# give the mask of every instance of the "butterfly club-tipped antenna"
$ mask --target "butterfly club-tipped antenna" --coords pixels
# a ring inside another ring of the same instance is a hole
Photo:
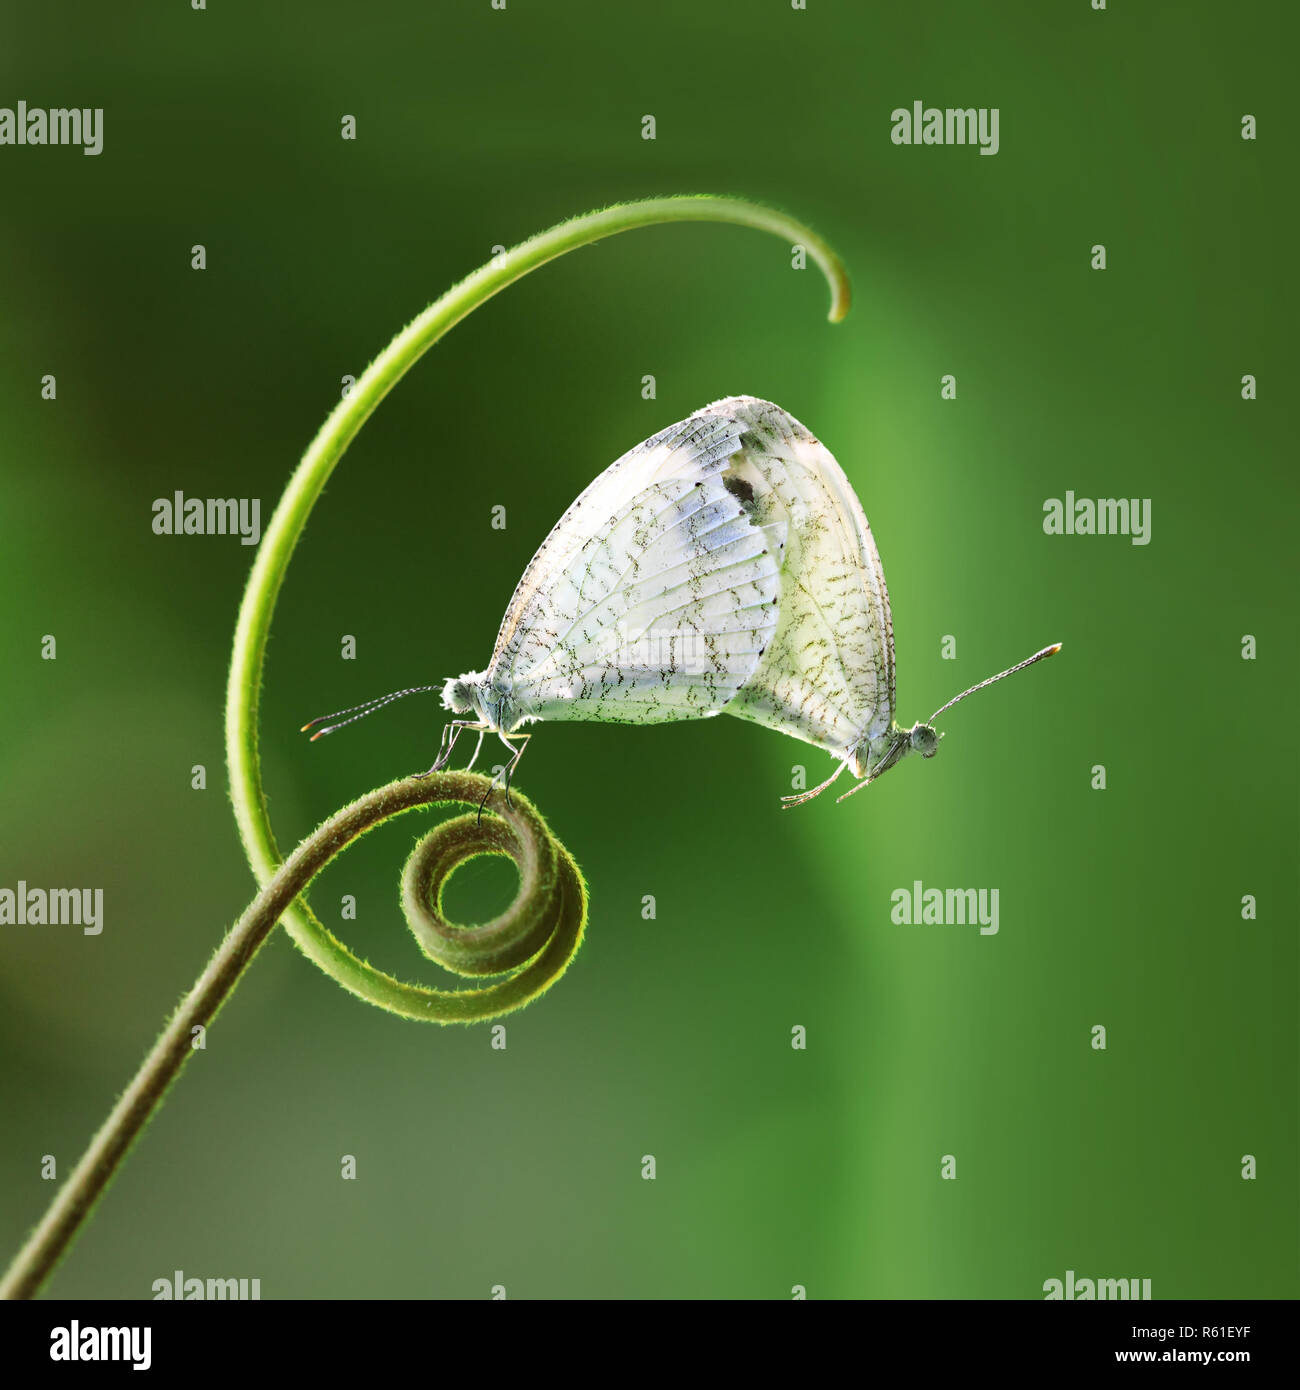
[[[413,693],[424,693],[442,689],[442,685],[427,685],[397,691],[372,699],[361,704],[310,720],[300,731],[305,732],[322,723],[327,725],[313,733],[310,741],[315,741],[384,707],[389,703]],[[327,723],[336,720],[340,722]]]
[[[1026,659],[1001,672],[974,685],[951,699],[937,710],[927,722],[932,725],[939,716],[969,696],[1022,670],[1059,652],[1064,644],[1057,642],[1042,649]]]

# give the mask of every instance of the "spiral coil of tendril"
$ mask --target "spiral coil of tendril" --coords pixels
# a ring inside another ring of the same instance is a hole
[[[302,841],[266,885],[249,912],[263,922],[256,941],[292,908],[305,913],[316,928],[295,938],[302,949],[343,986],[364,999],[414,1019],[447,1023],[480,1021],[519,1008],[544,991],[564,972],[580,945],[587,917],[587,892],[575,861],[528,799],[513,789],[508,802],[499,790],[492,792],[494,814],[479,816],[479,808],[491,790],[490,779],[470,772],[447,772],[430,777],[409,777],[376,789],[343,808]],[[505,976],[483,987],[445,991],[402,982],[360,959],[316,919],[299,895],[334,857],[366,832],[404,811],[449,804],[467,804],[476,809],[432,827],[415,845],[402,874],[402,908],[424,954],[453,973],[466,977]],[[479,855],[510,857],[520,874],[515,900],[497,917],[477,926],[460,926],[446,919],[442,893],[457,867]]]
[[[569,852],[555,839],[534,807],[522,795],[514,795],[486,822],[473,813],[439,824],[416,844],[403,871],[402,901],[406,917],[425,954],[451,971],[466,976],[498,975],[526,964],[541,954],[539,964],[558,952],[543,952],[556,937],[578,937],[582,919],[575,919],[571,908],[582,900],[581,883]],[[456,927],[446,920],[442,906],[444,885],[458,866],[481,853],[512,858],[520,874],[520,892],[499,917],[473,928]],[[455,794],[456,801],[473,800],[473,789]],[[455,782],[468,781],[471,774],[459,774]],[[448,789],[443,787],[438,800],[445,799]]]
[[[419,990],[427,1000],[428,1016],[444,1022],[482,1020],[522,1006],[547,989],[563,973],[580,946],[586,919],[587,893],[575,861],[528,799],[513,790],[508,800],[497,790],[492,815],[479,816],[477,809],[489,791],[489,779],[473,773],[455,772],[428,779],[408,779],[383,788],[353,805],[365,814],[375,809],[376,821],[419,805],[465,803],[476,810],[436,825],[415,844],[402,873],[402,905],[406,920],[425,954],[451,972],[467,977],[511,975],[481,988],[453,991]],[[443,910],[443,891],[458,866],[485,853],[512,859],[519,873],[519,890],[510,905],[496,918],[471,928],[450,923]]]

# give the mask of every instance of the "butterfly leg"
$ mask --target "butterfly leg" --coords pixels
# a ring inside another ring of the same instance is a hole
[[[439,753],[434,763],[426,772],[414,775],[420,779],[426,778],[445,767],[451,756],[456,742],[464,728],[469,728],[486,731],[487,725],[473,721],[461,720],[453,720],[444,726]]]
[[[525,751],[532,736],[531,734],[513,736],[519,740],[519,745],[505,771],[505,790],[508,804],[509,803],[510,781]]]
[[[837,798],[837,804],[869,785],[898,762],[906,746],[905,740],[899,740],[890,746],[866,776],[848,791]]]
[[[477,725],[479,732],[478,738],[474,752],[466,767],[465,771],[471,771],[481,750],[484,738],[487,731],[487,725]]]
[[[794,806],[802,804],[814,798],[831,786],[845,770],[853,758],[851,753],[824,782],[814,788],[792,796],[782,797],[783,809],[789,809]]]
[[[443,766],[448,755],[449,741],[453,726],[449,723],[442,728],[439,751],[434,763],[430,771],[438,770]]]
[[[479,809],[479,818],[496,784],[497,776],[502,777],[507,804],[511,804],[509,795],[511,778],[532,736],[531,734],[515,735],[507,735],[498,731],[501,741],[510,751],[512,756],[501,772],[495,775]]]

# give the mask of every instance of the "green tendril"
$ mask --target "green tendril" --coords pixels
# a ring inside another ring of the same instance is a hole
[[[615,206],[574,219],[535,236],[467,277],[416,318],[375,360],[326,420],[288,484],[259,547],[237,621],[227,693],[226,734],[232,800],[241,838],[261,889],[187,995],[0,1283],[0,1298],[32,1298],[49,1276],[193,1051],[194,1028],[210,1024],[278,920],[283,921],[298,947],[344,987],[370,1002],[412,1019],[442,1023],[482,1021],[520,1007],[554,984],[579,948],[586,919],[587,890],[574,860],[529,801],[513,790],[509,801],[497,793],[489,815],[464,814],[435,827],[416,845],[403,873],[402,904],[409,924],[425,954],[461,977],[501,976],[483,987],[443,991],[398,981],[355,956],[314,917],[302,894],[315,875],[354,839],[394,815],[423,806],[452,803],[480,806],[492,787],[488,779],[460,771],[402,780],[370,792],[332,816],[283,860],[270,825],[259,767],[257,715],[265,652],[275,604],[291,556],[321,489],[372,411],[424,352],[473,310],[511,283],[552,259],[620,232],[669,222],[720,222],[752,227],[804,247],[831,284],[830,320],[841,320],[849,309],[848,279],[836,255],[810,229],[779,212],[730,197],[668,197]],[[441,908],[445,883],[460,864],[483,854],[510,856],[518,867],[520,884],[515,900],[498,918],[475,928],[448,923]]]
[[[848,311],[850,295],[846,272],[835,253],[811,229],[775,210],[728,197],[682,196],[622,204],[567,221],[533,237],[485,265],[443,295],[404,329],[368,368],[332,412],[304,456],[269,523],[250,576],[239,615],[227,691],[226,742],[232,801],[247,857],[260,882],[266,883],[281,862],[262,784],[258,748],[258,705],[266,648],[276,602],[290,558],[315,503],[340,458],[370,414],[415,362],[456,324],[506,286],[557,257],[621,232],[668,222],[724,222],[764,230],[805,249],[826,276],[831,292],[830,320],[839,321]],[[300,898],[284,915],[284,925],[300,949],[341,984],[367,1001],[412,1019],[445,1023],[484,1020],[524,1001],[501,1005],[510,992],[449,993],[398,980],[372,967],[339,941]],[[427,952],[464,973],[501,969],[494,962],[516,958],[499,942],[457,940],[441,944],[436,955],[424,927],[412,917],[410,895],[402,897],[409,922]],[[483,820],[482,850],[467,850],[458,862],[492,850],[492,820]]]
[[[196,1027],[207,1028],[290,903],[333,858],[368,830],[396,815],[424,806],[461,802],[477,809],[439,825],[422,840],[407,865],[403,890],[408,913],[428,953],[446,967],[463,974],[484,974],[473,945],[479,942],[500,971],[525,962],[512,976],[483,988],[440,995],[429,1004],[441,1020],[507,1012],[536,997],[560,976],[579,946],[585,919],[585,896],[577,867],[528,800],[516,791],[479,825],[477,808],[492,786],[489,778],[461,771],[435,779],[407,778],[372,791],[335,814],[299,844],[245,911],[167,1024],[154,1047],[0,1283],[0,1299],[34,1297],[106,1187],[134,1141],[193,1052]],[[480,926],[457,927],[442,916],[440,887],[458,863],[482,852],[509,856],[517,865],[521,884],[515,900],[499,918]],[[462,969],[467,950],[474,968]]]

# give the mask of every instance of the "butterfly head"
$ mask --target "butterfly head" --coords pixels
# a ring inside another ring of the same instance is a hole
[[[918,722],[910,730],[894,724],[886,733],[865,741],[854,751],[850,765],[853,774],[859,779],[873,780],[893,767],[905,757],[915,752],[926,758],[933,757],[937,751],[942,734],[928,724]]]
[[[925,758],[933,757],[937,751],[942,734],[938,733],[931,725],[919,722],[913,726],[908,735],[911,750],[918,752]]]
[[[461,676],[447,680],[442,690],[442,703],[447,710],[457,715],[479,714],[476,697],[481,698],[484,681],[484,673],[470,672]]]

